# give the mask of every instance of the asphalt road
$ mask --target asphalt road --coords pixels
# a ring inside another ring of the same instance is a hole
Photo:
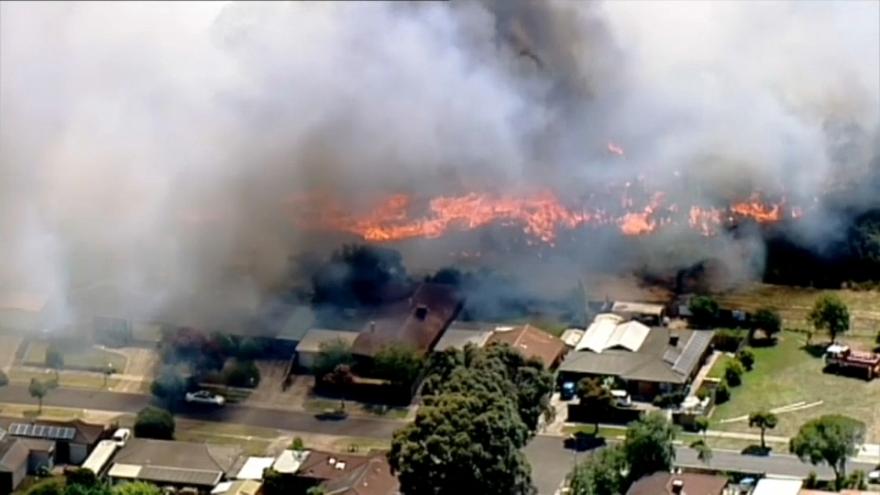
[[[352,417],[342,420],[319,420],[312,414],[307,412],[267,409],[230,404],[221,408],[203,407],[191,407],[174,414],[179,417],[198,420],[235,423],[270,428],[342,436],[353,436],[384,439],[390,437],[404,422],[380,418]],[[96,391],[59,388],[49,392],[44,399],[44,405],[52,406],[136,413],[143,408],[153,403],[152,397],[144,395],[104,391]],[[11,385],[0,388],[0,402],[32,404],[36,405],[36,400],[29,395],[26,385]]]

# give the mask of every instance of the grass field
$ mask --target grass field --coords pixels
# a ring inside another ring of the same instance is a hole
[[[105,386],[104,376],[96,373],[87,373],[86,372],[73,374],[65,373],[59,373],[59,385],[63,387],[90,389],[105,389],[118,384],[119,380],[112,377],[108,378]],[[54,380],[55,376],[54,373],[48,370],[44,372],[34,371],[23,369],[12,368],[7,374],[10,380],[14,382],[29,383],[32,378],[36,378],[43,381]]]
[[[124,356],[91,346],[73,348],[65,347],[59,347],[63,355],[64,367],[68,369],[98,370],[103,369],[110,363],[117,372],[121,373],[125,370],[126,360]],[[45,366],[45,355],[49,342],[30,342],[23,358],[23,363],[32,366]]]
[[[734,358],[725,353],[720,355],[716,360],[711,369],[707,377],[720,379],[724,377],[724,374],[727,363],[734,359]]]
[[[216,444],[227,444],[240,446],[248,455],[265,455],[270,446],[283,433],[278,430],[234,424],[225,423],[188,421],[178,420],[175,431],[175,439],[180,441],[199,442],[204,442]]]
[[[804,349],[805,335],[784,331],[775,347],[753,348],[756,358],[754,370],[743,375],[743,384],[731,389],[731,400],[714,409],[711,429],[731,431],[758,432],[748,426],[747,420],[721,424],[720,420],[747,415],[755,410],[776,408],[800,402],[810,403],[824,401],[821,405],[792,412],[778,413],[779,425],[767,434],[779,436],[793,436],[804,422],[822,415],[835,413],[848,415],[865,422],[868,427],[868,441],[873,442],[880,441],[880,386],[880,379],[869,382],[860,379],[823,373],[823,359],[811,355]]]
[[[783,328],[806,328],[810,326],[805,318],[818,296],[825,292],[837,294],[850,309],[852,331],[845,338],[853,339],[864,345],[867,339],[869,346],[880,329],[880,291],[864,291],[842,290],[825,291],[816,289],[762,284],[755,284],[748,287],[716,296],[722,307],[736,309],[753,310],[767,306],[776,308],[783,317]]]

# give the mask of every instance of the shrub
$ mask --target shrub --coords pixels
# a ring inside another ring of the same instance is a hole
[[[706,328],[711,326],[717,320],[719,312],[719,305],[714,299],[708,296],[697,296],[692,299],[689,304],[689,309],[692,315],[692,320],[695,325],[702,328]]]
[[[718,385],[715,390],[715,404],[721,404],[727,402],[730,398],[729,386],[726,381],[727,380],[722,380]]]
[[[867,490],[868,487],[867,482],[867,477],[865,471],[861,470],[856,470],[849,475],[844,483],[844,488],[852,489],[857,490]]]
[[[696,393],[696,397],[701,401],[705,399],[711,395],[711,391],[710,390],[706,388],[701,386]]]
[[[747,337],[747,331],[732,329],[720,329],[715,334],[713,338],[713,343],[716,349],[727,352],[737,352]]]
[[[260,373],[253,361],[244,361],[234,360],[227,368],[224,372],[223,380],[226,385],[236,387],[243,387],[254,388],[260,383]]]
[[[753,316],[753,325],[755,328],[763,330],[770,339],[781,330],[781,318],[777,311],[771,308],[759,308]]]
[[[686,395],[684,391],[676,391],[662,394],[655,397],[652,402],[657,407],[663,408],[667,408],[675,406],[681,403],[684,399]]]
[[[173,440],[175,428],[175,423],[172,415],[166,410],[149,406],[140,411],[137,415],[134,427],[134,433],[136,437],[169,440]]]
[[[736,357],[738,361],[742,364],[746,371],[751,371],[753,368],[755,357],[754,353],[748,349],[743,349],[738,352]]]
[[[814,489],[819,487],[819,481],[818,476],[816,472],[811,470],[806,478],[805,477],[804,487],[808,489]]]
[[[740,385],[742,381],[741,376],[745,371],[743,365],[738,360],[734,360],[727,363],[724,374],[726,382],[731,386],[735,387]]]

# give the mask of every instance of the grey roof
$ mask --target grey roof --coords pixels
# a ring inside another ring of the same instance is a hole
[[[609,349],[599,353],[586,350],[569,353],[559,368],[559,372],[564,372],[610,376],[619,376],[623,379],[667,383],[684,383],[710,344],[714,331],[704,330],[674,330],[679,337],[676,347],[669,346],[670,329],[665,327],[654,327],[648,334],[643,344],[637,352],[620,349]]]
[[[143,466],[137,475],[136,479],[158,483],[167,483],[213,487],[219,482],[223,475],[222,471],[184,469],[169,467]]]
[[[26,462],[29,455],[29,450],[23,441],[11,437],[7,437],[0,442],[0,471],[14,471],[19,468],[22,464]]]
[[[132,438],[118,453],[114,459],[115,463],[145,466],[168,467],[189,470],[220,471],[224,473],[230,472],[243,453],[241,448],[237,446],[223,446],[211,444]]]
[[[482,347],[493,333],[492,329],[472,329],[456,328],[450,327],[444,333],[434,348],[435,351],[442,351],[448,349],[462,349],[468,344],[472,344],[478,347]]]

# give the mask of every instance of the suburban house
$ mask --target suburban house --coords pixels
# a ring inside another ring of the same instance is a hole
[[[18,487],[26,476],[38,474],[42,469],[51,470],[54,465],[54,443],[46,440],[14,438],[8,435],[0,430],[0,493],[10,493]]]
[[[0,427],[6,430],[7,436],[25,439],[45,440],[54,444],[54,461],[59,464],[71,464],[78,465],[82,464],[99,441],[110,436],[111,432],[108,425],[88,423],[80,420],[66,421],[55,421],[41,420],[33,422],[25,422],[20,419],[6,418],[0,418]]]
[[[444,332],[461,310],[463,299],[453,286],[423,282],[415,291],[408,301],[404,301],[402,307],[389,309],[390,316],[369,322],[354,341],[352,350],[355,355],[364,358],[372,358],[387,345],[400,345],[408,347],[422,354],[427,354],[432,351]]]
[[[625,495],[724,495],[728,482],[727,477],[706,474],[690,473],[673,474],[666,472],[657,472],[651,475],[643,477],[631,485]]]
[[[286,450],[277,459],[273,469],[290,477],[295,488],[293,493],[305,492],[309,487],[320,486],[327,494],[342,495],[398,495],[399,485],[397,478],[392,474],[385,454],[363,455],[339,454],[317,451],[298,451]]]
[[[320,353],[322,346],[340,341],[349,346],[353,345],[360,332],[352,331],[321,329],[310,329],[297,344],[295,349],[297,362],[297,366],[304,369],[309,369],[313,367],[316,357]]]
[[[555,368],[560,362],[568,349],[564,341],[546,332],[531,325],[527,324],[522,326],[508,327],[497,327],[489,338],[486,345],[501,344],[507,344],[520,352],[527,358],[533,358],[539,360],[549,369]]]
[[[250,480],[238,480],[234,481],[226,481],[219,484],[212,490],[211,495],[260,495],[262,487],[262,483],[260,481]]]
[[[559,368],[559,378],[561,382],[576,382],[585,377],[615,377],[625,382],[627,391],[636,399],[651,400],[657,395],[684,389],[693,379],[709,352],[714,331],[704,330],[671,329],[667,327],[649,327],[635,320],[626,320],[620,316],[606,313],[598,315],[577,344],[572,352],[568,353]]]
[[[802,480],[793,478],[771,477],[759,479],[751,495],[799,495],[803,484]]]
[[[661,304],[657,304],[640,302],[622,301],[614,301],[607,310],[610,312],[628,319],[633,319],[650,326],[661,326],[666,315],[665,305]]]
[[[223,446],[211,444],[132,438],[116,454],[109,469],[106,474],[112,483],[141,481],[163,486],[170,486],[180,489],[185,488],[206,494],[211,492],[219,483],[240,470],[245,460],[241,449],[236,446]]]

